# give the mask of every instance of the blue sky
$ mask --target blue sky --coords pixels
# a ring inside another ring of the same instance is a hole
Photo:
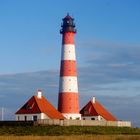
[[[20,105],[24,103],[38,88],[42,88],[46,97],[57,107],[57,102],[56,98],[58,91],[58,84],[61,47],[61,36],[59,32],[62,20],[63,17],[69,12],[75,19],[77,31],[75,41],[77,57],[80,100],[81,107],[93,96],[95,96],[114,114],[120,119],[131,120],[133,121],[135,125],[140,126],[139,118],[140,116],[140,112],[138,109],[140,97],[140,72],[140,23],[140,0],[89,0],[85,1],[77,0],[63,0],[59,1],[53,0],[1,0],[0,3],[0,98],[1,100],[0,105],[5,107],[10,117],[13,118],[13,114]],[[130,115],[130,111],[137,114],[135,117]],[[20,100],[15,100],[17,98]]]
[[[1,56],[0,63],[1,65],[0,74],[11,73],[34,71],[40,70],[53,69],[58,69],[59,64],[61,41],[61,36],[59,33],[61,21],[68,11],[72,16],[74,16],[77,27],[78,32],[76,38],[76,44],[78,48],[79,66],[85,63],[85,50],[81,48],[79,44],[89,43],[92,41],[103,41],[116,43],[131,44],[139,44],[140,28],[140,12],[139,7],[140,3],[139,0],[116,0],[102,0],[76,1],[70,0],[72,1],[63,0],[59,1],[49,0],[40,0],[42,1],[34,0],[26,0],[22,1],[14,0],[12,1],[8,0],[0,1],[0,58]],[[55,57],[53,57],[49,54],[53,53]],[[46,61],[49,59],[52,62]],[[45,64],[43,60],[46,60]]]

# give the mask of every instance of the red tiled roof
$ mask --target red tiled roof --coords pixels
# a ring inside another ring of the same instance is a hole
[[[44,97],[42,95],[42,98],[38,98],[37,96],[32,96],[16,113],[17,114],[30,114],[45,113],[49,118],[54,119],[64,119],[64,117],[60,112],[56,110],[54,106]]]
[[[112,121],[117,121],[117,119],[109,112],[96,100],[94,104],[92,101],[90,101],[82,108],[80,112],[82,115],[83,116],[98,116],[98,115],[102,116],[105,120]]]

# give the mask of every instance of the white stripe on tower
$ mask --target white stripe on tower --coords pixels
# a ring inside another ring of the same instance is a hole
[[[62,60],[76,60],[75,51],[75,45],[73,44],[65,44],[62,46],[61,59]]]
[[[59,93],[62,92],[67,92],[78,93],[78,92],[77,77],[73,76],[62,76],[64,77],[60,77],[60,84],[59,89]]]

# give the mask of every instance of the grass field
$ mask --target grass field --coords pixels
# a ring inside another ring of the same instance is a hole
[[[68,136],[75,135],[140,135],[140,129],[138,128],[133,128],[111,127],[92,126],[57,126],[28,126],[24,125],[26,126],[1,126],[0,129],[0,136],[63,136],[70,135]]]
[[[34,125],[31,123],[30,122],[26,123],[21,122],[17,123],[10,122],[6,123],[4,122],[0,122],[0,140],[140,140],[140,130],[139,128],[119,127],[91,126],[46,126],[38,126]]]
[[[89,135],[84,135],[82,136],[0,136],[0,140],[140,140],[140,135],[135,135],[137,136],[133,135],[91,135],[93,136]]]

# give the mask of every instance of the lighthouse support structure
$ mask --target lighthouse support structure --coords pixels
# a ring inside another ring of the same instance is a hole
[[[59,89],[58,108],[59,111],[63,114],[66,119],[81,119],[81,115],[79,112],[79,107],[78,90],[77,73],[76,62],[75,47],[74,40],[74,36],[76,32],[75,25],[73,21],[74,20],[71,16],[67,15],[64,19],[63,17],[63,22],[61,26],[63,28],[59,31],[62,35],[62,44],[61,61],[60,72]]]

